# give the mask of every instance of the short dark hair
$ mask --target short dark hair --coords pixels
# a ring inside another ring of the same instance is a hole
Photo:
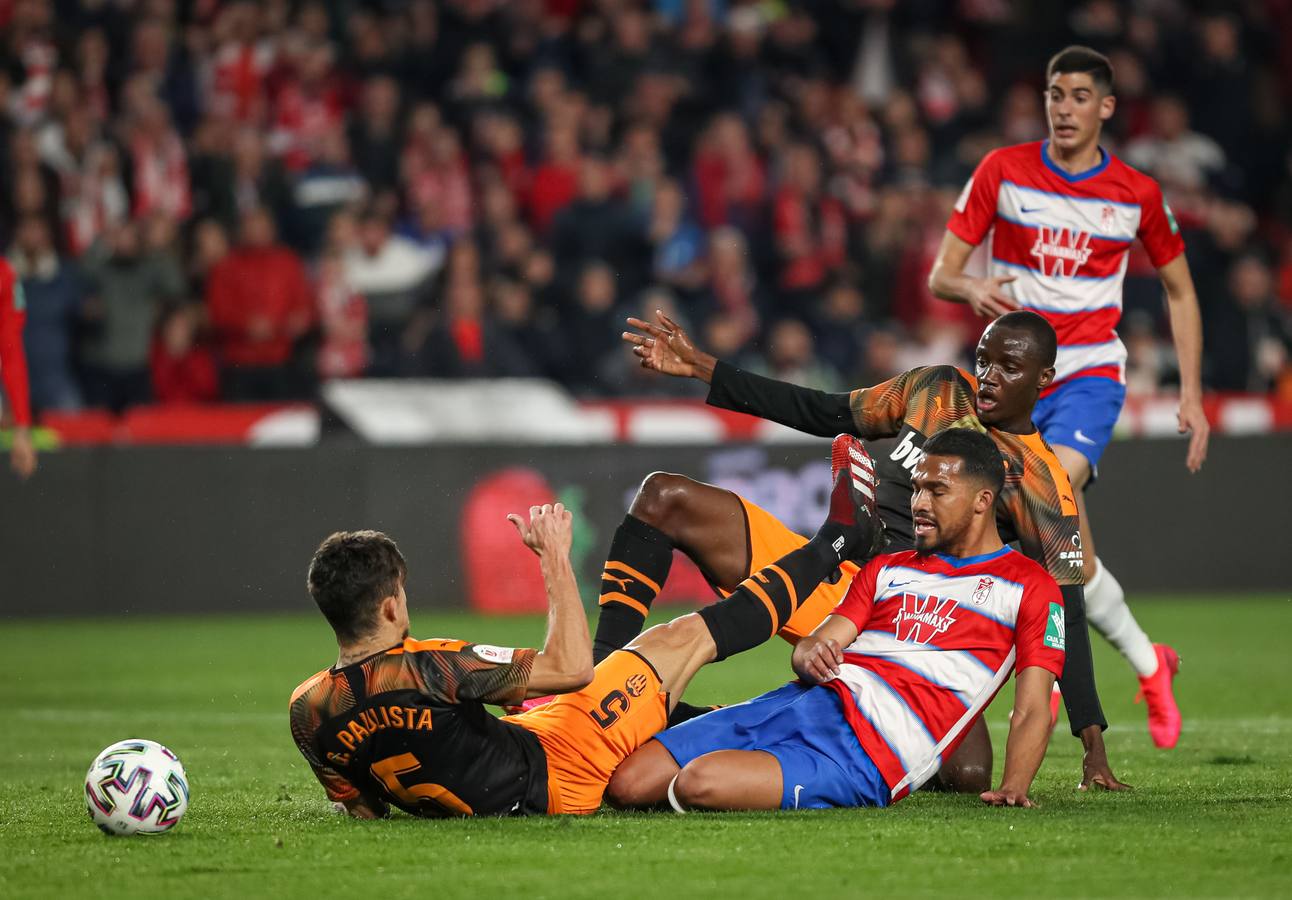
[[[994,497],[999,497],[1005,478],[1005,462],[994,441],[980,432],[965,428],[952,428],[935,435],[926,441],[923,450],[925,456],[950,456],[960,458],[963,462],[963,471],[992,491]]]
[[[314,554],[308,570],[307,585],[310,594],[341,641],[355,641],[373,630],[380,601],[397,593],[407,574],[406,563],[395,542],[383,533],[370,530],[335,532],[323,541]]]
[[[1110,60],[1103,54],[1087,46],[1072,45],[1056,53],[1049,61],[1046,71],[1046,79],[1047,85],[1057,74],[1087,73],[1103,94],[1111,94],[1113,90],[1114,74]]]
[[[1052,367],[1055,363],[1057,352],[1057,336],[1053,326],[1044,318],[1031,310],[1014,310],[999,317],[994,324],[999,327],[1003,327],[1027,333],[1032,339],[1046,368]]]

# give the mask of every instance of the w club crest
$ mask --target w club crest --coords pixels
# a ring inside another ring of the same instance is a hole
[[[1039,226],[1036,242],[1030,253],[1038,259],[1039,267],[1044,275],[1055,277],[1073,277],[1088,260],[1092,252],[1089,246],[1091,234],[1067,228],[1056,229],[1048,226]]]
[[[903,593],[901,600],[901,607],[896,613],[893,620],[894,628],[897,638],[910,643],[925,644],[940,634],[945,633],[956,620],[951,614],[958,604],[954,599]]]

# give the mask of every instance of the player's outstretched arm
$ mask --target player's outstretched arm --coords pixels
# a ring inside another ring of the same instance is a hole
[[[1201,368],[1202,330],[1199,303],[1185,255],[1181,253],[1158,270],[1168,299],[1168,310],[1179,367],[1181,388],[1178,422],[1179,432],[1191,434],[1186,459],[1188,470],[1196,473],[1205,461],[1209,437],[1209,425],[1202,406]]]
[[[569,556],[572,537],[572,514],[558,503],[531,507],[528,521],[514,513],[507,517],[517,529],[523,542],[538,556],[549,603],[549,622],[543,649],[536,655],[526,691],[527,698],[579,690],[588,685],[594,677],[592,651],[588,623]]]
[[[655,324],[634,318],[626,320],[637,332],[624,332],[622,336],[645,368],[671,375],[695,378],[711,385],[707,402],[716,407],[734,410],[770,420],[809,434],[825,437],[846,433],[864,437],[873,436],[859,434],[853,418],[850,393],[830,393],[803,387],[742,371],[697,348],[683,329],[661,311],[657,310]]]
[[[988,278],[976,278],[964,274],[964,268],[975,247],[948,230],[944,235],[943,241],[928,280],[929,289],[936,296],[944,300],[968,304],[978,315],[993,319],[1018,308],[1018,302],[1004,290],[1004,285],[1017,280],[1012,276],[999,276]]]
[[[982,793],[980,798],[989,805],[1032,807],[1033,803],[1026,795],[1043,760],[1049,738],[1050,725],[1048,701],[1055,679],[1054,674],[1039,666],[1031,666],[1018,673],[1015,700],[1007,743],[1004,771],[999,789]]]

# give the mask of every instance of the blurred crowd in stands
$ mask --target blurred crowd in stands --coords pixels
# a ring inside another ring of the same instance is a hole
[[[1287,0],[1208,4],[1153,0],[1046,3],[1033,0],[384,0],[53,0],[0,0],[0,246],[20,274],[28,308],[26,339],[36,409],[310,397],[327,378],[547,376],[582,394],[632,396],[694,388],[644,374],[619,343],[624,317],[664,309],[712,353],[781,378],[832,390],[874,382],[911,365],[963,359],[983,327],[967,309],[933,299],[925,285],[952,204],[974,166],[994,146],[1045,137],[1042,69],[1050,53],[1073,41],[1109,52],[1116,69],[1118,105],[1105,146],[1159,179],[1184,232],[1205,318],[1208,388],[1292,394],[1292,10]],[[1160,285],[1138,249],[1129,263],[1124,324],[1131,392],[1155,392],[1175,378]]]

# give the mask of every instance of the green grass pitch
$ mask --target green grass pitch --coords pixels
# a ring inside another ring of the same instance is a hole
[[[1033,791],[1039,810],[987,810],[975,798],[919,795],[888,810],[692,815],[603,813],[590,817],[429,822],[404,816],[369,824],[331,815],[287,735],[286,701],[294,685],[333,659],[330,632],[316,615],[289,617],[0,622],[8,657],[0,687],[0,719],[9,752],[0,771],[0,897],[418,897],[823,896],[1292,896],[1292,703],[1288,692],[1291,597],[1143,598],[1135,607],[1149,633],[1174,641],[1185,662],[1176,687],[1187,721],[1179,749],[1165,753],[1151,747],[1129,668],[1095,637],[1102,696],[1113,727],[1106,736],[1116,771],[1137,790],[1123,795],[1077,793],[1079,743],[1059,729]],[[85,815],[80,779],[97,750],[127,736],[157,739],[177,751],[187,767],[194,794],[186,817],[173,833],[157,838],[108,838]],[[689,696],[707,701],[736,701],[782,683],[788,676],[788,647],[778,642],[704,671]],[[414,614],[415,634],[531,646],[542,638],[540,620]],[[1007,688],[990,712],[999,774],[1010,697]]]

